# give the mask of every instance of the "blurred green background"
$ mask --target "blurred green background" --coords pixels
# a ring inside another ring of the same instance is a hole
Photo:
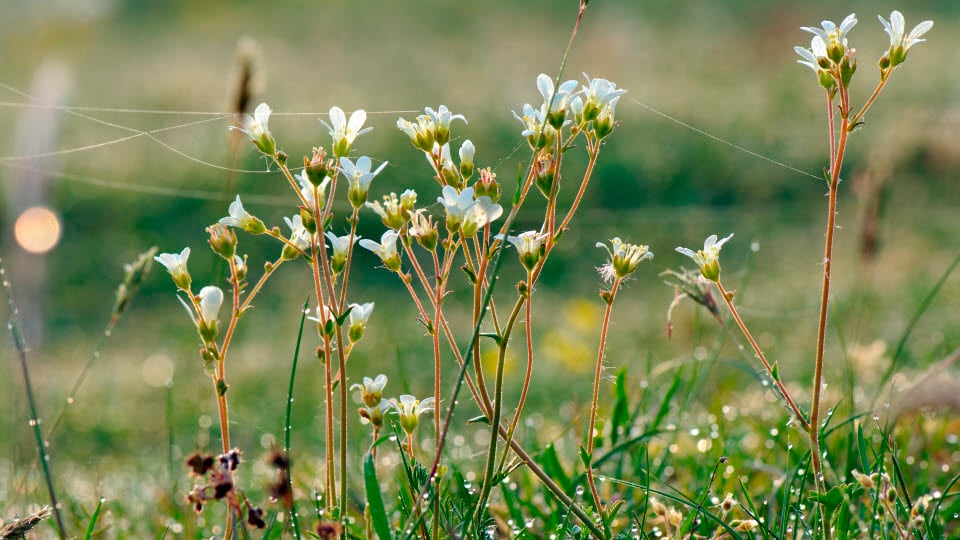
[[[960,82],[956,58],[960,3],[931,0],[910,2],[660,1],[591,1],[563,78],[604,77],[629,90],[616,109],[621,126],[608,141],[582,209],[538,289],[535,331],[543,346],[529,408],[563,426],[587,398],[601,310],[596,242],[615,236],[649,245],[657,255],[623,293],[612,332],[610,367],[695,364],[722,334],[686,305],[677,311],[673,340],[665,337],[665,311],[673,295],[656,274],[685,262],[672,248],[698,245],[709,233],[737,233],[724,252],[725,274],[762,341],[790,377],[805,385],[818,303],[825,199],[818,177],[827,159],[823,93],[792,49],[810,42],[800,27],[857,12],[860,22],[851,35],[860,63],[853,100],[861,104],[877,80],[875,62],[888,42],[875,15],[901,9],[909,26],[929,18],[937,24],[896,73],[850,147],[842,182],[832,349],[839,363],[845,346],[882,340],[891,347],[918,303],[959,250]],[[168,253],[191,245],[194,283],[217,282],[215,258],[205,248],[204,227],[222,216],[235,193],[243,195],[247,208],[273,225],[292,213],[293,199],[279,174],[231,173],[212,166],[263,171],[266,165],[246,143],[233,153],[227,118],[171,129],[145,137],[32,161],[24,155],[93,145],[146,131],[212,118],[192,112],[229,111],[238,85],[238,42],[255,43],[251,108],[265,100],[276,110],[270,127],[295,164],[313,146],[330,144],[318,119],[332,106],[367,109],[373,132],[359,139],[357,150],[391,165],[372,183],[372,197],[413,186],[427,203],[439,192],[422,157],[395,127],[396,119],[442,103],[467,117],[470,125],[455,124],[455,137],[474,140],[479,166],[493,165],[508,194],[527,153],[511,111],[539,98],[534,81],[539,72],[555,75],[576,14],[577,1],[472,2],[33,1],[9,0],[0,7],[0,83],[36,95],[38,73],[55,73],[46,89],[68,106],[183,112],[174,114],[73,109],[112,125],[39,107],[9,88],[0,88],[1,252],[16,293],[22,281],[37,289],[20,309],[43,324],[29,346],[42,413],[57,410],[108,319],[122,265],[153,244]],[[157,267],[109,342],[51,445],[62,487],[82,504],[139,487],[145,471],[165,471],[167,430],[173,428],[177,459],[197,447],[216,448],[211,390],[197,359],[195,339],[163,269]],[[280,271],[240,328],[231,368],[235,438],[252,454],[278,436],[299,307],[310,293],[307,271],[291,266]],[[362,252],[350,294],[358,301],[377,301],[370,334],[352,360],[351,378],[385,372],[392,378],[387,392],[429,393],[429,345],[398,282]],[[4,338],[0,393],[0,508],[22,509],[42,495],[12,488],[35,454],[11,342]],[[52,172],[42,197],[63,219],[63,237],[44,257],[22,254],[11,230],[32,169]],[[937,360],[960,343],[959,282],[953,277],[916,330],[908,351],[912,368]],[[298,379],[295,437],[303,455],[319,455],[321,370],[309,356]],[[745,369],[719,366],[714,380],[696,396],[696,407],[710,409],[744,385]],[[254,272],[276,246],[241,236]],[[38,119],[51,131],[48,148],[31,144]],[[361,228],[364,237],[379,237],[382,226],[368,213]],[[864,256],[863,230],[876,226],[876,249]],[[578,157],[570,163],[572,179],[583,166]],[[536,225],[533,211],[522,218],[528,227]],[[553,419],[557,396],[568,396]]]

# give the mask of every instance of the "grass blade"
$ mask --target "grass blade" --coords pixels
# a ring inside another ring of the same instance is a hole
[[[40,420],[32,385],[30,380],[26,354],[26,345],[22,335],[17,317],[18,311],[14,302],[11,283],[6,278],[6,272],[0,259],[0,279],[7,297],[10,316],[8,326],[17,352],[25,387],[31,417],[30,421],[38,449],[41,467],[44,477],[57,527],[59,538],[66,540],[66,530],[62,518],[54,487],[49,459],[40,426]]]
[[[291,420],[295,377],[298,363],[299,351],[300,350],[309,298],[305,301],[301,311],[301,316],[293,358],[287,396],[286,408],[284,426],[284,451],[287,456],[287,469],[286,474],[288,483],[288,487],[292,496],[293,491],[292,464],[289,458],[290,454]],[[294,535],[297,540],[301,540],[301,533],[298,513],[296,507],[295,497],[290,496],[291,505],[290,512]]]
[[[90,540],[92,536],[101,511],[104,500],[103,498],[100,498],[94,511],[90,519],[84,536],[84,540]]]
[[[367,500],[373,525],[377,535],[382,540],[388,540],[391,538],[389,526],[377,476],[375,462],[374,464],[372,453],[368,453],[364,460],[364,478]]]

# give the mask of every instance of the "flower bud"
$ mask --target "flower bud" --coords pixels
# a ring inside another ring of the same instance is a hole
[[[214,252],[226,260],[232,259],[235,253],[237,242],[237,238],[234,232],[230,229],[218,223],[206,228],[209,235],[208,242]]]
[[[592,122],[593,129],[598,139],[602,139],[608,136],[613,131],[617,124],[610,109],[606,109]]]
[[[885,53],[878,61],[878,66],[881,71],[885,71],[891,67],[891,58],[889,53]]]
[[[222,290],[215,286],[206,286],[198,293],[199,301],[199,310],[200,318],[197,322],[199,332],[205,343],[209,343],[213,341],[217,334],[218,314],[223,301],[224,296]]]
[[[818,77],[818,81],[821,86],[828,90],[836,86],[836,82],[834,78],[829,71],[825,70],[819,70],[817,73]]]
[[[856,59],[851,55],[846,55],[840,63],[841,80],[844,87],[848,87],[857,68]]]
[[[417,194],[415,190],[407,189],[401,193],[399,198],[400,208],[405,218],[408,219],[415,208],[417,200]]]
[[[326,153],[322,147],[315,147],[313,150],[313,155],[311,159],[304,157],[304,166],[305,176],[312,185],[319,187],[330,174],[335,166],[335,161],[326,159]]]
[[[234,266],[234,270],[236,274],[237,280],[242,282],[246,278],[247,272],[246,255],[243,259],[236,255],[235,254],[233,258]]]
[[[477,197],[486,196],[490,198],[492,202],[499,202],[501,195],[501,186],[496,180],[496,175],[489,166],[480,170],[480,178],[473,186]]]
[[[553,154],[541,153],[535,165],[535,184],[541,192],[548,200],[553,196],[554,182],[555,178],[554,167],[555,160]]]
[[[313,212],[309,208],[301,206],[299,209],[299,216],[301,217],[301,221],[305,229],[311,234],[315,234],[317,230],[315,217]]]
[[[460,172],[465,181],[472,176],[474,170],[474,160],[475,148],[472,142],[468,138],[461,146],[459,150],[460,164]]]

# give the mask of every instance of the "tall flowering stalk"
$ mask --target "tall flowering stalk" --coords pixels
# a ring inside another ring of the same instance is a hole
[[[808,435],[811,454],[811,466],[817,490],[823,537],[830,540],[832,532],[824,497],[827,490],[820,439],[824,354],[829,303],[840,176],[850,136],[863,122],[864,117],[889,80],[894,69],[905,61],[909,48],[925,40],[920,39],[934,24],[925,20],[906,35],[903,15],[895,10],[888,19],[879,18],[890,39],[889,49],[878,59],[879,80],[871,95],[855,113],[848,92],[858,65],[854,48],[850,46],[848,36],[858,21],[854,14],[849,15],[838,25],[830,21],[823,21],[820,27],[802,27],[813,35],[809,48],[795,47],[800,63],[814,71],[817,83],[825,90],[829,162],[826,181],[828,196],[822,283],[813,374],[811,409],[807,418],[781,381],[777,362],[769,362],[735,307],[732,292],[726,290],[721,283],[719,257],[721,248],[730,236],[718,241],[716,236],[708,237],[701,251],[680,247],[676,251],[693,259],[705,279],[714,283],[735,320],[798,423]]]
[[[856,114],[852,113],[849,90],[856,67],[855,50],[847,45],[847,35],[856,23],[856,18],[852,13],[838,26],[825,20],[821,28],[811,27],[802,28],[814,35],[810,50],[796,49],[806,64],[817,73],[819,82],[826,94],[830,154],[827,219],[823,265],[823,275],[813,381],[813,391],[809,427],[812,466],[817,487],[821,494],[825,491],[820,443],[820,420],[825,338],[828,312],[837,212],[837,190],[849,136],[860,123],[888,81],[893,70],[905,61],[910,47],[922,41],[920,37],[933,27],[932,21],[925,21],[916,26],[909,35],[904,36],[905,23],[901,13],[893,11],[889,22],[879,17],[890,39],[890,47],[878,61],[879,81],[871,95]],[[840,115],[839,140],[835,138],[836,128],[835,108]],[[823,523],[825,537],[830,538],[830,523]],[[810,66],[810,57],[816,58],[816,66]]]
[[[596,511],[603,517],[605,512],[595,480],[592,465],[599,394],[599,386],[602,374],[608,333],[614,301],[624,280],[630,277],[644,260],[652,259],[654,255],[647,246],[623,242],[620,238],[616,237],[610,240],[610,247],[599,241],[596,246],[605,249],[609,256],[608,261],[598,269],[605,282],[609,284],[609,289],[601,291],[600,295],[605,304],[593,382],[593,392],[591,404],[589,425],[586,433],[587,441],[584,464],[586,476]]]

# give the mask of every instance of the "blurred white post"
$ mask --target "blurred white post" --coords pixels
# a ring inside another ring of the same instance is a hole
[[[3,227],[2,243],[5,247],[5,263],[13,284],[24,334],[30,347],[39,348],[42,342],[48,295],[46,254],[29,252],[14,234],[36,232],[27,229],[44,226],[33,221],[21,220],[17,231],[14,230],[18,220],[29,209],[39,207],[53,209],[48,199],[51,172],[59,170],[59,160],[55,157],[40,157],[14,162],[2,172],[9,178],[3,183],[7,222]],[[23,109],[19,116],[14,133],[14,155],[23,156],[39,154],[56,150],[63,113],[54,108],[64,103],[72,85],[72,76],[66,65],[57,60],[47,60],[36,70],[28,92],[38,101],[22,100],[30,105]]]

